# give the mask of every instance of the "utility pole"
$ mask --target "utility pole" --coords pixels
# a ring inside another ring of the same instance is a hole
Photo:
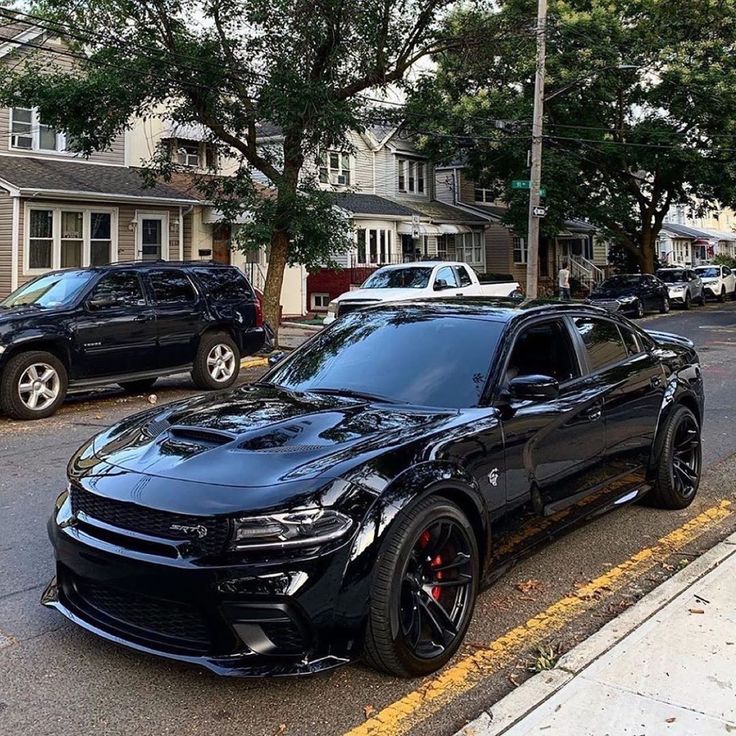
[[[539,252],[539,218],[534,211],[540,204],[540,197],[543,133],[544,96],[546,51],[547,0],[538,0],[538,10],[536,30],[536,65],[531,153],[531,162],[527,249],[527,274],[526,297],[536,299],[538,290]]]

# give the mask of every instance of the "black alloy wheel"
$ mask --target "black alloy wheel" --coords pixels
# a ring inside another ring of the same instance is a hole
[[[477,594],[479,570],[477,545],[473,529],[462,511],[450,502],[438,497],[430,497],[411,508],[390,533],[385,548],[377,562],[372,590],[370,616],[365,648],[367,661],[378,669],[400,676],[421,676],[435,671],[448,662],[460,645],[470,622]]]
[[[683,306],[685,310],[689,310],[691,306],[691,299],[689,291],[685,294],[684,304]]]
[[[665,434],[656,472],[655,486],[652,495],[653,505],[669,509],[681,509],[690,505],[698,490],[702,466],[702,449],[700,427],[694,414],[687,407],[680,405],[674,408],[664,430]]]
[[[665,314],[669,313],[670,309],[670,305],[669,298],[665,295],[662,299],[662,303],[659,310],[661,314]]]
[[[643,318],[645,313],[644,310],[642,302],[640,298],[637,302],[636,310],[635,314],[636,318]]]
[[[718,298],[719,303],[724,303],[726,298],[726,293],[725,286],[722,286],[721,289],[720,294]]]

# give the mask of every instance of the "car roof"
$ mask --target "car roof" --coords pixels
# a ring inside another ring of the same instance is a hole
[[[534,299],[518,300],[500,297],[470,296],[466,297],[416,298],[418,299],[383,302],[368,306],[360,311],[404,310],[411,309],[436,316],[468,317],[485,319],[490,321],[507,322],[531,316],[559,316],[570,313],[578,313],[582,310],[592,315],[612,317],[611,313],[604,308],[577,301],[562,302],[550,299]]]
[[[95,273],[98,272],[108,272],[118,270],[138,270],[145,271],[164,267],[183,268],[223,268],[230,269],[235,267],[229,264],[225,264],[213,261],[199,261],[201,260],[185,261],[155,260],[157,261],[121,261],[105,265],[84,267],[73,267],[62,269],[55,269],[49,273],[77,272],[84,271]]]
[[[457,261],[415,261],[413,262],[409,262],[397,264],[391,264],[384,266],[382,266],[380,270],[393,270],[403,268],[411,268],[416,267],[433,268],[437,266],[468,266],[465,263]]]

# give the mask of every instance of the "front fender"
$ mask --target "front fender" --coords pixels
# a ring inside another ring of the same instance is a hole
[[[482,542],[479,546],[481,551],[481,569],[485,569],[490,556],[490,535],[488,531],[488,512],[485,501],[475,481],[461,468],[449,462],[431,461],[413,466],[395,478],[377,498],[369,510],[353,540],[336,608],[335,622],[337,626],[360,640],[365,629],[370,602],[370,590],[375,564],[383,549],[392,526],[405,510],[418,501],[432,494],[438,494],[457,503],[468,515]]]

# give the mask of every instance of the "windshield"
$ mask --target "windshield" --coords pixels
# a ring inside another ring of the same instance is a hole
[[[432,271],[432,267],[412,267],[410,268],[401,268],[381,269],[373,273],[363,284],[361,288],[371,289],[388,288],[409,288],[422,289],[428,286]]]
[[[298,391],[336,389],[367,394],[391,401],[443,408],[465,408],[477,405],[482,395],[504,323],[468,317],[428,314],[422,309],[403,308],[348,314],[303,347],[264,378],[268,382]]]
[[[636,275],[620,275],[609,278],[602,283],[599,288],[601,290],[615,289],[636,288],[640,285],[640,276]]]
[[[657,276],[665,283],[678,283],[688,281],[690,281],[684,270],[664,270],[657,272]]]
[[[718,278],[720,275],[720,267],[702,267],[695,270],[701,277],[707,277]]]
[[[0,307],[7,308],[28,305],[33,305],[43,308],[50,308],[70,305],[92,279],[94,272],[81,270],[50,273],[40,277],[21,287],[0,302]]]

